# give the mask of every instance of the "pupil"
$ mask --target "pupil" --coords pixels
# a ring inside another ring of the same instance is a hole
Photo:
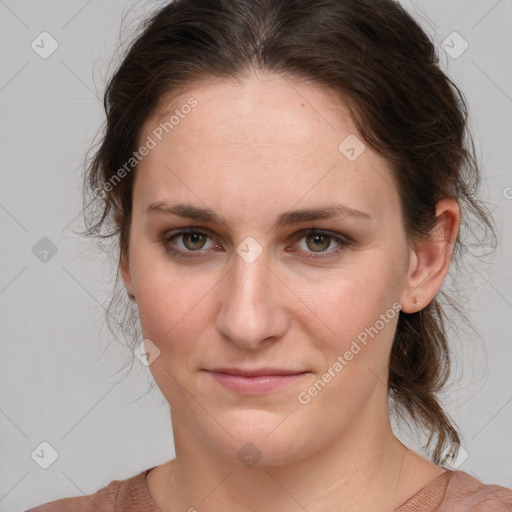
[[[202,235],[198,233],[191,233],[187,235],[191,240],[192,245],[199,244],[200,246],[204,245],[200,243],[202,236],[204,235]],[[196,249],[201,247],[191,247]]]
[[[313,243],[320,241],[320,245],[323,239],[324,241],[323,247],[319,247],[317,244],[316,247],[316,248],[321,250],[326,248],[329,245],[328,242],[328,240],[326,245],[325,242],[329,237],[319,234],[314,234],[316,235],[311,235],[311,237],[315,242]]]

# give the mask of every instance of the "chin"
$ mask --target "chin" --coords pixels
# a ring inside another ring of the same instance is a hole
[[[305,436],[306,429],[302,426],[295,425],[291,417],[286,418],[286,413],[275,414],[262,410],[255,410],[251,411],[234,411],[236,418],[219,418],[219,423],[227,426],[228,433],[221,429],[221,436],[212,436],[213,431],[203,432],[203,438],[212,450],[230,462],[244,465],[248,468],[268,466],[269,467],[289,464],[309,455],[321,447],[315,447],[315,434],[310,437]]]

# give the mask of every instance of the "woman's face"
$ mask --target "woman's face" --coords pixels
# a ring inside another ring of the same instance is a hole
[[[374,428],[377,422],[387,421],[387,383],[388,361],[401,303],[408,293],[406,283],[410,255],[402,224],[399,197],[387,162],[363,142],[346,110],[333,93],[297,80],[251,76],[244,84],[224,79],[197,85],[147,121],[139,142],[151,148],[136,169],[128,262],[122,263],[124,283],[135,294],[147,350],[159,355],[149,365],[155,381],[172,408],[176,442],[187,436],[198,444],[227,458],[254,456],[271,465],[287,463],[313,453],[346,436]],[[267,378],[231,377],[213,372],[217,369],[273,374],[291,372],[295,376]]]

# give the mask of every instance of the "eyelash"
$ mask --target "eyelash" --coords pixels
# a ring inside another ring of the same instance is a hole
[[[335,249],[328,251],[324,251],[316,253],[312,252],[302,258],[318,260],[338,255],[351,245],[352,240],[347,237],[334,232],[326,231],[313,228],[298,231],[294,236],[294,244],[301,239],[311,235],[319,235],[326,236],[339,244]],[[171,242],[172,239],[187,234],[199,234],[207,237],[212,238],[209,233],[197,228],[186,228],[173,233],[164,237],[161,242],[165,248],[170,254],[183,258],[195,258],[203,256],[202,249],[184,251],[176,248],[175,244]]]

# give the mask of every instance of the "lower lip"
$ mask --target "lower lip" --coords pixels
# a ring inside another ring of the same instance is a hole
[[[268,392],[277,390],[296,382],[308,373],[293,374],[291,375],[268,375],[248,377],[213,371],[207,372],[218,382],[228,389],[239,393],[251,395],[262,394]]]

